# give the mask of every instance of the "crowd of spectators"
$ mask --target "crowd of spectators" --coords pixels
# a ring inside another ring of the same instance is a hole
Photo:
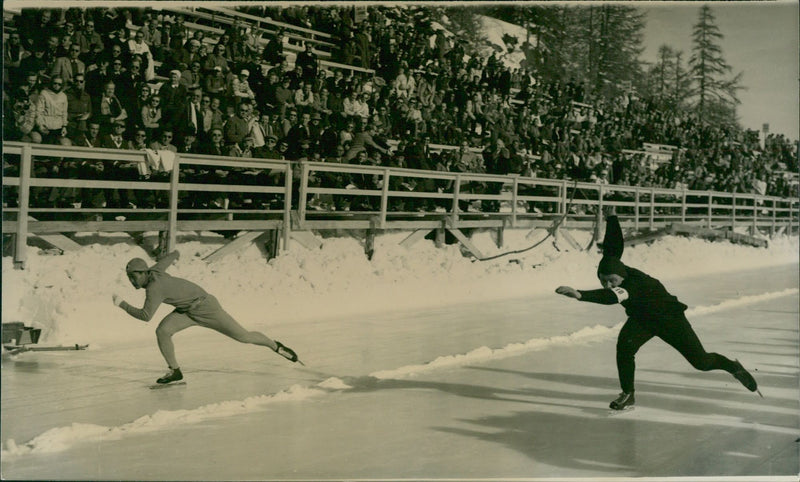
[[[274,33],[236,17],[218,37],[186,24],[201,20],[149,9],[115,8],[26,9],[17,17],[4,48],[4,140],[125,149],[144,149],[265,159],[306,160],[467,172],[480,172],[671,188],[708,189],[796,197],[797,187],[783,171],[797,172],[797,143],[782,136],[771,136],[763,143],[755,132],[707,124],[690,112],[667,112],[625,88],[611,96],[594,93],[573,78],[543,83],[532,69],[505,66],[500,57],[465,51],[464,42],[424,17],[424,8],[366,7],[257,7],[253,13],[284,22],[334,34],[332,61],[361,69],[324,66],[313,41],[299,42],[297,50],[285,48],[296,40],[280,27]],[[89,176],[130,180],[147,175],[122,162],[103,172],[96,162],[61,167],[63,172],[87,171]],[[675,145],[673,158],[653,169],[640,149],[644,142]],[[98,189],[79,201],[124,206],[149,203],[120,192],[105,200]],[[369,187],[370,179],[329,176],[317,180],[324,185],[353,184]],[[400,188],[423,190],[448,188],[433,182],[404,183]],[[72,203],[69,192],[50,193],[48,203]],[[477,185],[472,190],[499,191],[499,187]],[[432,143],[454,147],[433,149]]]

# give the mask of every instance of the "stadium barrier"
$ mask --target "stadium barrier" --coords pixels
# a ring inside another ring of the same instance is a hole
[[[676,223],[710,229],[748,228],[753,233],[762,229],[772,234],[782,230],[793,233],[798,224],[800,200],[752,194],[678,190],[499,175],[421,170],[321,162],[296,162],[180,154],[171,159],[172,168],[160,173],[157,165],[150,179],[118,175],[126,167],[143,173],[153,162],[154,152],[4,142],[3,234],[14,235],[14,263],[24,267],[28,237],[80,232],[128,232],[164,231],[168,249],[175,248],[178,231],[217,231],[233,237],[240,232],[280,232],[284,250],[292,239],[301,239],[297,232],[316,230],[450,230],[460,237],[459,229],[550,228],[565,212],[568,216],[562,226],[572,229],[594,229],[599,212],[606,206],[615,206],[625,227],[653,231]],[[106,205],[89,205],[86,192],[104,192]],[[103,175],[82,166],[104,165]],[[63,204],[71,196],[73,204]]]

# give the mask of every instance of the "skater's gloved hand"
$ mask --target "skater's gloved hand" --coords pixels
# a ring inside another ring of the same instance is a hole
[[[555,291],[556,293],[572,298],[580,300],[582,295],[576,290],[571,287],[567,286],[559,286]]]
[[[122,297],[117,294],[113,294],[112,296],[112,300],[115,306],[120,306],[123,300]]]

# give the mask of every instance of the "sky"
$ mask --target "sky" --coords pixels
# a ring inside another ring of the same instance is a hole
[[[742,84],[748,88],[739,94],[741,102],[738,111],[741,124],[747,128],[761,130],[762,124],[769,123],[770,132],[783,134],[794,140],[800,139],[798,81],[800,77],[800,40],[798,36],[798,18],[800,7],[798,1],[783,1],[771,2],[760,1],[756,2],[708,2],[715,17],[715,22],[724,37],[720,43],[724,57],[732,69],[732,76],[739,72],[743,73]],[[642,2],[638,7],[646,13],[645,44],[644,61],[656,61],[658,47],[665,45],[684,52],[684,60],[691,56],[692,28],[697,22],[701,2]]]

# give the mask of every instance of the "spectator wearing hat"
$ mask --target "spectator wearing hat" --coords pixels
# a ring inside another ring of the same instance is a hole
[[[215,66],[210,74],[205,77],[204,85],[204,89],[206,93],[213,97],[219,97],[224,96],[226,89],[226,80],[224,76],[223,69],[219,66]]]
[[[254,150],[254,157],[265,159],[282,159],[283,156],[278,152],[277,147],[278,140],[277,136],[273,135],[268,135],[265,139],[265,145],[262,147]]]
[[[250,86],[248,80],[250,73],[247,69],[242,69],[237,76],[231,79],[229,87],[229,94],[234,100],[236,104],[237,104],[245,100],[249,101],[255,99],[255,95]]]

